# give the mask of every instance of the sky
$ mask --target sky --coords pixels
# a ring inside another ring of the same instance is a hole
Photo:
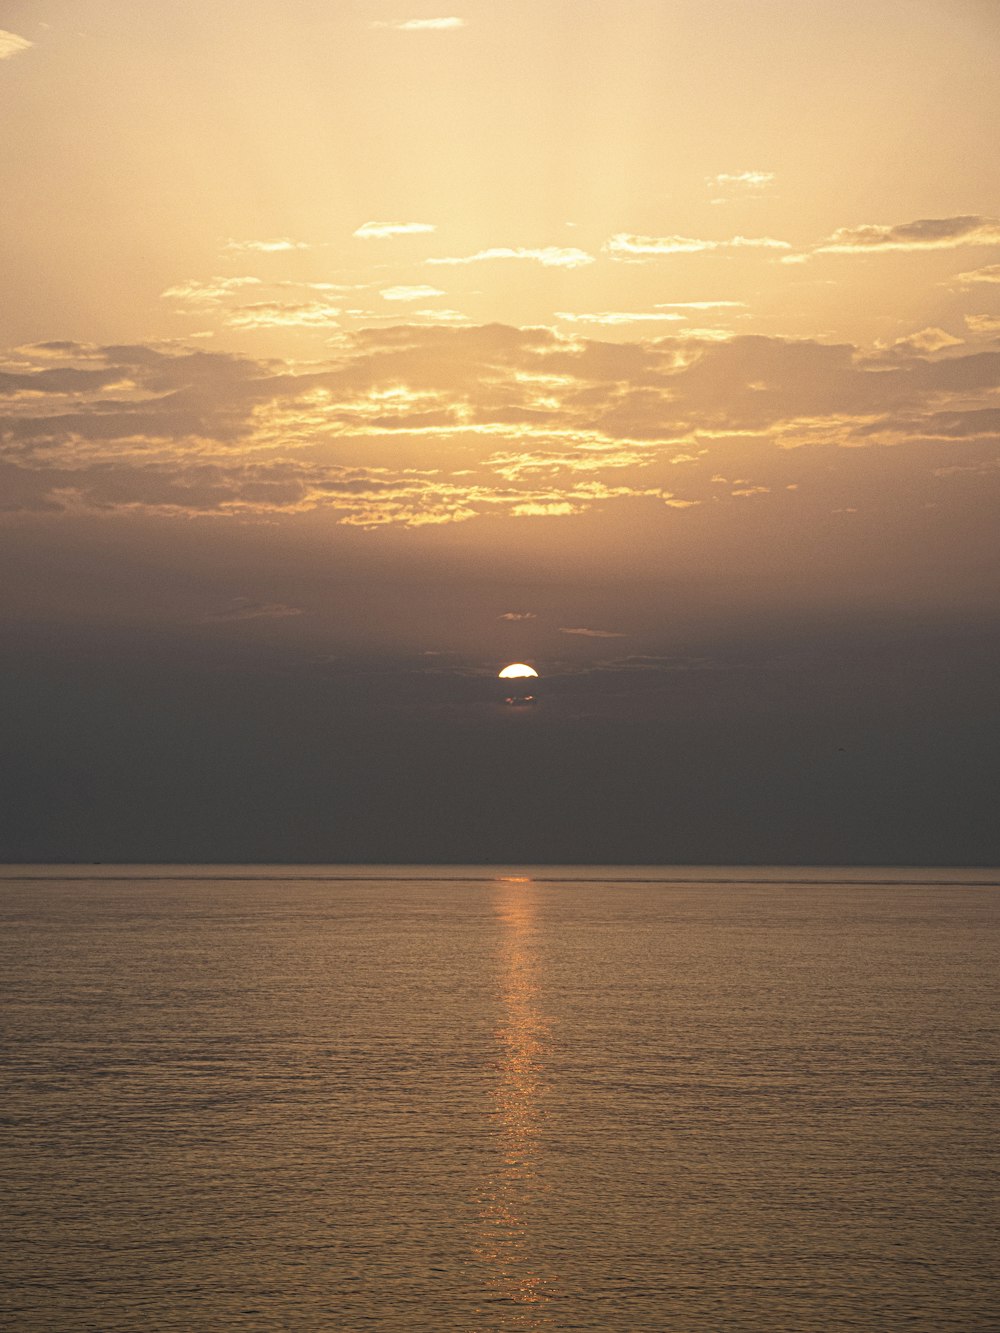
[[[2,860],[990,864],[999,863],[1000,611],[1000,7],[991,0],[466,0],[441,6],[372,0],[0,1],[0,746],[0,856]],[[539,670],[538,703],[509,709],[494,678],[512,660]]]

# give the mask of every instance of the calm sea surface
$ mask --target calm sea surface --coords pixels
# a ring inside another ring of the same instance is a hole
[[[1000,873],[981,872],[497,869],[8,868],[0,871],[0,984],[3,990],[0,1324],[13,1330],[469,1330],[546,1329],[710,1331],[997,1330],[998,965]]]

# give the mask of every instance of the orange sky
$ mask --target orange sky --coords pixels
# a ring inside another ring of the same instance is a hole
[[[137,625],[218,645],[266,645],[312,662],[375,653],[492,674],[505,659],[538,662],[545,670],[715,669],[773,621],[775,662],[789,626],[822,625],[823,658],[876,624],[991,626],[1000,607],[1000,171],[1000,8],[990,0],[601,0],[465,0],[452,9],[389,4],[387,0],[183,0],[158,6],[107,0],[14,0],[0,7],[0,291],[0,609],[7,624],[97,633]]]

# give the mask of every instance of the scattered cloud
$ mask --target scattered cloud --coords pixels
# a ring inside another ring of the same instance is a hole
[[[435,225],[415,222],[398,222],[382,223],[370,221],[363,224],[353,232],[353,237],[361,239],[382,239],[394,236],[433,233],[436,229]]]
[[[749,237],[737,236],[724,240],[711,240],[678,236],[653,237],[626,233],[618,233],[610,238],[602,248],[615,259],[642,260],[677,254],[684,254],[742,248],[773,250],[786,250],[791,248],[788,242],[768,237]]]
[[[295,240],[285,237],[271,239],[253,240],[242,240],[230,239],[225,242],[223,249],[229,252],[243,253],[247,252],[266,253],[275,253],[308,250],[314,248],[310,243]]]
[[[839,229],[817,249],[815,253],[863,253],[875,251],[904,251],[946,249],[969,245],[1000,245],[1000,219],[974,215],[966,215],[941,219],[923,219],[893,226],[870,224]]]
[[[593,263],[595,257],[576,247],[563,247],[549,246],[540,248],[510,247],[493,247],[467,256],[429,258],[424,262],[435,265],[462,265],[495,260],[520,260],[536,262],[546,267],[576,268]]]
[[[399,31],[444,31],[457,29],[465,26],[465,21],[458,17],[442,17],[438,18],[400,20],[392,21],[373,21],[370,26],[374,28],[385,29],[393,29]]]
[[[442,290],[432,286],[424,284],[425,285],[398,285],[383,289],[379,292],[384,300],[396,302],[408,302],[440,296],[445,294]]]
[[[537,619],[536,613],[530,612],[505,612],[497,618],[503,621],[516,622],[528,621]]]
[[[721,521],[729,506],[762,506],[776,523],[783,504],[813,515],[854,508],[872,513],[872,495],[895,510],[939,498],[921,488],[943,468],[937,488],[975,474],[984,488],[1000,482],[1000,470],[981,466],[1000,456],[996,387],[1000,379],[1000,350],[980,341],[969,347],[940,330],[924,330],[893,347],[870,350],[806,339],[729,335],[726,340],[647,327],[633,342],[602,341],[579,330],[409,323],[339,332],[326,361],[296,364],[172,344],[95,346],[54,339],[18,349],[0,367],[0,507],[10,511],[141,514],[285,521],[317,511],[346,526],[412,528],[493,518],[574,518],[599,509],[624,525]],[[316,303],[260,303],[227,312],[250,327],[330,325],[337,307]],[[986,506],[1000,499],[984,490],[975,503]]]
[[[562,634],[574,636],[605,639],[610,638],[618,638],[627,637],[623,634],[618,632],[581,627],[579,628],[559,627],[558,632]]]
[[[10,31],[0,30],[0,60],[9,59],[32,47],[32,42]]]

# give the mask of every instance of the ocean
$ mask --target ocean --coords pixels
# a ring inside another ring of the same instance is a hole
[[[1000,1326],[997,1286],[998,972],[1000,872],[702,868],[28,867],[0,869],[0,983],[3,993],[0,1321],[9,1330],[668,1330],[672,1333],[997,1330]]]

